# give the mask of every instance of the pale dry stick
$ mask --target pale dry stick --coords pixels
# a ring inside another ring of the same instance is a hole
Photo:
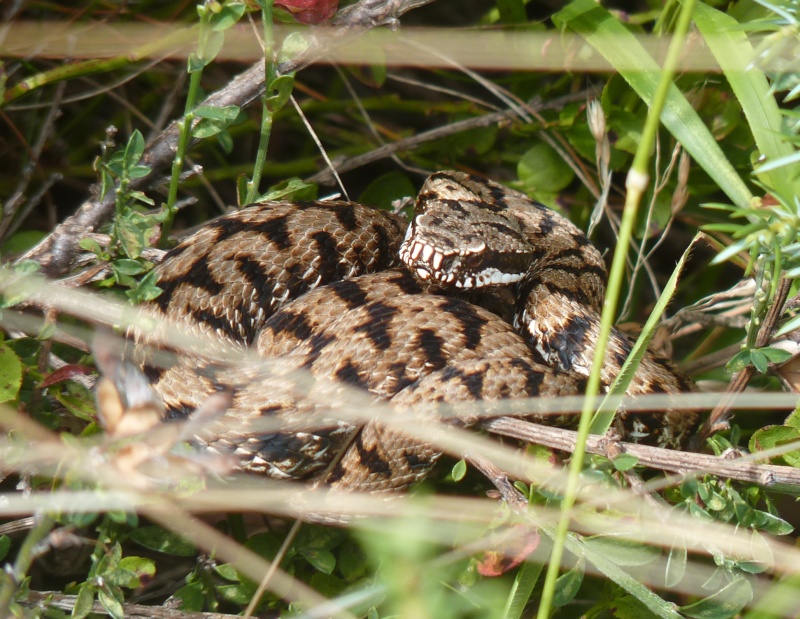
[[[349,201],[350,199],[345,186],[334,165],[321,141],[308,120],[294,96],[290,94],[290,100],[294,108],[310,137],[311,137],[325,162],[327,168],[334,177],[338,187],[345,199]]]
[[[341,10],[329,24],[319,28],[320,36],[311,37],[309,46],[303,54],[277,68],[281,74],[286,74],[309,65],[329,49],[362,32],[381,25],[395,24],[400,16],[410,10],[429,3],[434,0],[363,0]],[[112,191],[102,200],[89,199],[42,241],[19,259],[38,261],[44,273],[50,277],[60,276],[71,268],[74,257],[79,250],[78,241],[84,233],[94,231],[113,216],[115,200]],[[208,96],[200,105],[214,107],[236,106],[244,107],[256,101],[264,92],[264,64],[262,59],[230,81],[226,87]],[[145,150],[140,163],[151,168],[151,174],[130,184],[131,190],[142,190],[152,186],[153,182],[160,179],[160,174],[172,163],[178,142],[178,121],[173,121]],[[98,192],[99,188],[96,184],[90,193]]]
[[[793,467],[754,463],[753,459],[770,457],[766,454],[759,454],[747,459],[741,458],[730,460],[710,455],[672,450],[630,443],[619,443],[622,452],[636,457],[640,464],[662,470],[685,474],[711,474],[726,478],[757,484],[769,489],[780,491],[796,492],[800,491],[800,470]],[[481,422],[480,426],[489,432],[569,452],[573,450],[576,443],[576,432],[537,424],[513,418],[502,417]],[[598,455],[608,455],[603,436],[590,435],[587,441],[586,452]]]
[[[335,66],[335,70],[344,84],[357,108],[365,124],[375,140],[379,145],[385,145],[385,141],[381,135],[377,130],[369,114],[363,105],[360,98],[353,87],[351,82],[339,66]],[[405,163],[395,152],[390,157],[395,164],[406,171],[427,176],[428,172]],[[332,174],[334,169],[330,169]]]
[[[528,115],[524,107],[524,102],[516,96],[483,77],[479,74],[441,52],[412,38],[406,38],[401,33],[400,40],[402,44],[422,50],[426,56],[436,57],[454,69],[465,74],[491,93],[505,105],[507,109],[522,121],[528,124],[532,122],[532,117]]]
[[[382,159],[387,158],[400,151],[412,150],[425,143],[472,129],[484,127],[513,120],[514,115],[509,109],[447,124],[382,146],[365,153],[337,162],[336,169],[340,172],[345,172]],[[529,106],[537,110],[557,109],[566,104],[586,98],[588,90],[563,96],[546,103],[531,102]],[[307,178],[308,181],[323,184],[330,184],[332,180],[330,173],[326,169]]]
[[[470,536],[477,538],[484,534],[487,526],[497,521],[499,503],[494,499],[440,495],[416,497],[396,496],[389,499],[384,495],[303,491],[295,484],[284,482],[268,483],[252,477],[248,482],[234,480],[224,488],[210,488],[200,493],[175,498],[182,510],[194,513],[218,513],[221,504],[230,510],[266,513],[293,517],[290,506],[301,491],[310,509],[373,517],[354,520],[352,524],[361,528],[375,526],[385,530],[387,518],[426,522],[428,526],[420,528],[420,534],[439,543],[453,543],[456,530],[451,524],[458,523],[457,536],[463,542]],[[602,498],[608,500],[598,503],[598,486],[588,483],[581,491],[582,502],[588,507],[574,512],[574,529],[578,534],[620,537],[649,545],[669,548],[675,536],[684,538],[689,551],[705,554],[709,544],[729,548],[736,556],[749,557],[753,551],[748,540],[742,540],[739,528],[730,524],[700,520],[671,509],[667,518],[662,517],[631,493],[603,486]],[[152,498],[118,491],[98,492],[64,490],[23,495],[19,493],[1,495],[0,515],[28,514],[37,511],[65,511],[78,512],[145,509]],[[765,543],[775,555],[777,570],[786,573],[797,573],[800,565],[800,551],[789,544],[766,538]],[[558,516],[557,509],[538,505],[523,516],[522,522],[542,527],[552,527]],[[598,505],[614,505],[610,514],[598,512]],[[659,535],[653,536],[653,527],[658,527]],[[631,517],[620,517],[623,512]]]
[[[686,538],[686,543],[691,550],[703,552],[709,543],[727,549],[736,556],[751,557],[752,550],[749,539],[742,539],[731,525],[699,522],[685,515],[673,514],[669,520],[640,518],[636,520],[615,518],[599,515],[591,505],[589,510],[579,510],[575,515],[576,529],[590,535],[623,536],[628,539],[669,547],[676,534]],[[346,495],[336,498],[345,502],[350,513],[358,512],[393,517],[403,517],[430,522],[431,518],[447,521],[485,523],[475,530],[475,536],[481,535],[485,527],[497,514],[497,504],[493,501],[444,497],[412,504],[404,500],[386,501],[376,496]],[[250,511],[264,505],[265,511],[274,513],[290,503],[292,495],[298,491],[285,484],[278,486],[286,489],[282,492],[270,492],[268,486],[254,479],[248,488],[219,491],[214,490],[181,499],[185,507],[197,511],[217,511],[221,504]],[[49,509],[59,509],[58,505],[69,506],[80,505],[82,510],[130,509],[132,504],[124,499],[122,503],[98,502],[99,497],[90,493],[56,492],[25,497],[11,496],[2,502],[6,507],[0,510],[7,513],[43,509],[46,505],[41,501],[51,501]],[[777,561],[776,566],[782,572],[792,573],[797,571],[799,551],[777,542],[766,542]],[[537,507],[534,523],[540,526],[551,526],[557,513],[550,509]],[[445,529],[431,537],[432,529],[428,525],[420,532],[445,544],[452,543],[453,526],[448,523]],[[597,497],[597,491],[588,487],[582,496],[590,502]],[[314,493],[321,499],[312,505],[327,506],[328,496]],[[660,535],[654,539],[651,528],[658,525]],[[710,567],[704,577],[691,582],[701,582],[710,577]],[[610,501],[616,502],[612,492],[604,492]],[[686,593],[702,593],[689,587]],[[640,511],[640,502],[632,513]],[[256,490],[259,486],[266,489],[260,493]],[[459,534],[466,530],[459,525]],[[336,605],[335,600],[325,605]]]
[[[401,40],[405,41],[408,45],[422,50],[431,56],[439,58],[466,75],[482,86],[507,106],[509,113],[516,115],[521,121],[530,124],[534,117],[545,125],[545,120],[523,100],[507,90],[485,78],[478,73],[459,63],[443,53],[411,38],[407,39],[401,36]],[[560,155],[596,199],[599,197],[599,189],[580,163],[580,159],[575,153],[568,141],[558,133],[554,137],[544,131],[540,131],[536,134]]]
[[[648,508],[639,497],[603,486],[603,491],[599,494],[596,485],[589,483],[584,486],[580,494],[588,509],[578,509],[574,514],[573,528],[578,534],[619,538],[669,549],[676,538],[684,539],[687,550],[705,555],[709,545],[728,549],[732,556],[751,557],[754,551],[750,537],[743,538],[740,528],[726,523],[700,521],[686,513]],[[453,544],[454,522],[459,522],[458,537],[461,544],[470,536],[478,537],[484,534],[486,525],[497,521],[498,504],[492,500],[444,496],[411,498],[395,497],[388,501],[380,496],[357,493],[349,494],[309,492],[305,496],[308,509],[322,512],[330,510],[339,514],[359,514],[376,518],[352,521],[354,526],[386,528],[386,518],[405,519],[414,522],[426,522],[426,527],[418,527],[421,538],[444,544]],[[243,509],[291,515],[292,491],[286,486],[281,490],[259,492],[251,482],[247,487],[231,490],[215,490],[185,498],[184,506],[193,511],[214,511],[220,503]],[[775,568],[784,573],[797,573],[800,565],[800,551],[783,542],[765,537],[764,545],[775,555]],[[520,514],[522,522],[545,528],[552,527],[557,518],[557,510],[544,506],[536,506],[528,514]],[[613,506],[611,513],[598,511],[598,495],[604,499],[602,506]],[[625,512],[631,517],[620,517]],[[654,526],[659,534],[653,534]]]
[[[270,562],[225,536],[213,527],[193,517],[166,497],[153,493],[144,493],[129,483],[124,474],[120,474],[120,470],[110,465],[98,465],[96,454],[89,449],[82,453],[71,446],[64,444],[52,433],[14,411],[4,411],[8,408],[0,405],[0,425],[16,430],[39,444],[38,453],[45,454],[49,462],[69,462],[68,473],[106,488],[112,488],[126,498],[127,508],[133,503],[139,512],[165,528],[177,532],[197,546],[235,565],[240,572],[257,581],[266,573],[271,573],[271,591],[287,601],[301,601],[319,604],[326,603],[327,599],[279,569],[272,566]],[[27,460],[43,462],[27,449],[17,460],[17,466]],[[336,612],[337,616],[354,619],[348,612]],[[74,512],[76,503],[66,508]]]
[[[618,320],[625,320],[629,313],[634,299],[634,286],[640,270],[644,268],[650,280],[654,298],[658,299],[661,295],[661,290],[654,272],[650,266],[650,260],[657,248],[664,242],[668,235],[675,217],[675,211],[672,210],[669,218],[653,246],[646,250],[647,232],[643,236],[640,249],[636,254],[636,259],[629,276],[630,286],[623,305],[618,314]],[[654,165],[653,192],[648,208],[644,227],[645,231],[649,230],[656,205],[657,196],[664,190],[682,150],[679,143],[674,148],[670,162],[662,175],[659,170],[660,154],[660,139],[656,136],[656,153]],[[685,158],[686,164],[686,175],[683,181],[688,182],[688,168],[689,160]]]
[[[482,107],[495,112],[501,111],[502,108],[480,98],[449,88],[416,79],[406,76],[388,72],[386,77],[390,80],[416,87],[428,91],[443,94],[469,102],[474,103]]]

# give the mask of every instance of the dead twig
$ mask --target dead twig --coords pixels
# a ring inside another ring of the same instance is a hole
[[[757,484],[774,490],[794,492],[800,491],[800,470],[793,467],[754,463],[750,460],[738,459],[726,459],[711,455],[679,451],[643,445],[620,442],[619,447],[622,452],[638,457],[640,464],[662,470],[685,474],[711,474],[726,478]],[[492,433],[569,452],[575,449],[577,433],[574,431],[546,426],[508,417],[482,421],[480,427]],[[587,454],[607,455],[608,447],[606,438],[599,435],[589,435],[586,447]]]

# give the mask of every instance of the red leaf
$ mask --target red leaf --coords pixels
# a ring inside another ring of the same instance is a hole
[[[84,365],[73,364],[69,364],[51,373],[42,379],[41,387],[48,387],[60,382],[71,379],[76,376],[83,375],[90,375],[95,371],[92,367]]]
[[[317,24],[327,20],[334,15],[338,7],[338,0],[275,0],[274,5],[282,7],[292,13],[295,18],[299,23],[308,24]]]
[[[495,545],[497,549],[484,551],[483,558],[477,563],[477,570],[480,575],[486,577],[497,577],[518,566],[538,547],[540,536],[536,529],[532,529],[524,525],[516,525],[513,529],[521,533],[517,535],[509,535],[507,531]]]

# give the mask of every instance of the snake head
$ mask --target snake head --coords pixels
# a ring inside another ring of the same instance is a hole
[[[425,182],[417,200],[414,219],[409,226],[399,252],[399,257],[418,279],[437,282],[443,285],[466,289],[509,285],[521,280],[529,270],[536,257],[534,248],[528,241],[519,221],[498,200],[491,200],[471,190],[471,185],[463,181],[467,175],[455,173],[436,173]]]

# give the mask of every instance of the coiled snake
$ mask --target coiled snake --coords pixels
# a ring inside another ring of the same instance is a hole
[[[415,219],[407,229],[401,218],[349,202],[265,202],[212,221],[173,249],[158,268],[158,284],[164,292],[149,307],[200,333],[213,333],[238,346],[254,348],[263,356],[359,387],[401,409],[426,402],[455,402],[579,394],[593,357],[606,271],[599,253],[579,229],[559,214],[504,186],[457,172],[438,172],[427,179],[417,199]],[[181,416],[195,409],[216,389],[234,390],[233,403],[225,418],[236,421],[236,430],[210,430],[197,440],[215,451],[239,455],[243,468],[278,478],[311,478],[322,475],[334,488],[376,491],[397,490],[426,475],[439,452],[373,420],[361,429],[337,419],[296,429],[307,408],[282,380],[219,367],[197,359],[184,359],[168,370],[150,370],[150,375],[171,416]],[[627,439],[671,447],[684,445],[696,423],[695,414],[671,412],[622,416],[616,422]],[[693,385],[664,359],[647,352],[628,393],[689,391]],[[629,340],[614,331],[607,353],[601,381],[609,386],[630,350]],[[514,287],[513,309],[494,296],[480,302],[464,291]],[[289,431],[257,432],[258,419],[284,418],[296,422]],[[346,445],[348,450],[331,471],[328,467]]]

